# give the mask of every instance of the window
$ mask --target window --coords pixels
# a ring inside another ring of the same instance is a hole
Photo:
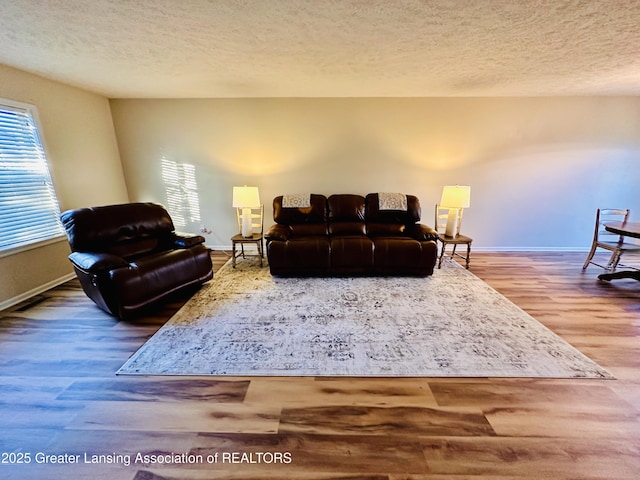
[[[39,136],[36,122],[37,114],[35,107],[16,103],[0,99],[0,252],[64,236],[65,233],[59,219],[60,211],[48,168],[46,155]]]

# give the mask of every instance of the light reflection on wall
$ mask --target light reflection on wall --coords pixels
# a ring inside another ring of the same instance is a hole
[[[195,173],[195,167],[190,164],[179,163],[166,159],[164,156],[161,160],[162,175],[162,179],[164,183],[167,200],[167,208],[171,215],[175,226],[183,228],[189,223],[200,222],[201,218],[197,183]]]

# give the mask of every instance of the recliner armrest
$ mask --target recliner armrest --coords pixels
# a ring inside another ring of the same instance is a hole
[[[201,244],[205,242],[205,238],[203,236],[199,235],[184,233],[174,233],[174,247],[183,249],[190,248],[196,245]]]
[[[280,241],[286,241],[290,238],[291,230],[289,226],[278,224],[274,224],[276,225],[271,226],[267,232],[266,231],[265,238],[269,241],[277,240]]]
[[[407,235],[408,235],[417,240],[422,241],[430,241],[428,240],[436,241],[438,238],[438,232],[431,227],[420,223],[416,224],[408,225],[405,231]]]
[[[96,273],[129,266],[129,264],[126,260],[119,256],[107,253],[79,252],[73,252],[68,256],[74,266],[83,271],[89,273]]]

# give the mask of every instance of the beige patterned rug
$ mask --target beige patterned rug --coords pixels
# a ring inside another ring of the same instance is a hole
[[[597,378],[613,378],[610,374],[474,275],[450,260],[428,278],[387,277],[285,279],[273,277],[252,258],[239,262],[236,270],[228,263],[151,338],[127,361],[117,374],[176,375],[293,376],[493,377]]]

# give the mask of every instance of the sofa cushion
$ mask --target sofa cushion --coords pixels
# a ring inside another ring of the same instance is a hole
[[[345,194],[336,194],[329,197],[327,201],[328,209],[328,224],[329,234],[334,235],[366,235],[365,210],[365,198],[359,195]]]
[[[168,237],[163,238],[153,237],[142,237],[116,242],[106,248],[105,251],[117,256],[130,260],[156,252],[166,250],[168,243]]]
[[[120,268],[112,270],[110,274],[120,302],[128,308],[135,309],[147,303],[153,298],[160,298],[170,292],[183,288],[186,284],[202,282],[210,278],[211,272],[206,261],[199,261],[198,256],[209,256],[208,249],[202,245],[189,249],[179,249],[148,255],[130,263],[129,268]]]
[[[329,236],[317,236],[293,237],[287,241],[273,241],[269,243],[268,254],[271,273],[278,275],[321,275],[328,274],[330,270],[330,251]]]
[[[384,269],[390,267],[418,267],[425,258],[422,254],[422,243],[407,237],[377,237],[373,239],[375,248],[374,259],[374,264],[376,268]]]
[[[367,235],[374,236],[402,236],[406,229],[406,225],[399,223],[370,223],[372,222],[366,224],[366,231]]]
[[[331,270],[358,267],[359,270],[368,271],[372,270],[374,259],[374,243],[370,238],[363,235],[358,235],[354,236],[335,236],[330,239],[331,251]]]

